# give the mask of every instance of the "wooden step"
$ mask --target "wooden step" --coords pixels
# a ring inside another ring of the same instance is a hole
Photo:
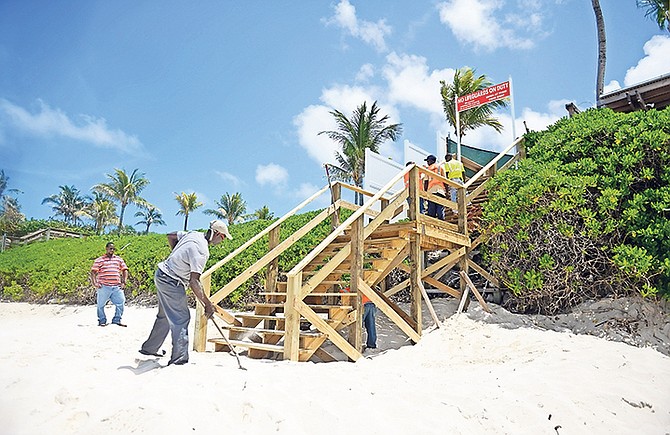
[[[313,292],[306,295],[307,298],[311,296],[316,297],[323,297],[338,296],[347,295],[347,293],[337,292],[323,292],[319,293]],[[258,295],[265,296],[286,297],[288,293],[284,292],[262,292]]]
[[[309,307],[315,311],[321,310],[340,309],[345,309],[352,310],[353,308],[352,306],[342,305],[332,305],[328,304],[316,305],[308,304]],[[253,303],[249,305],[251,306],[261,308],[283,308],[285,303],[265,303],[261,302],[259,303]]]
[[[221,329],[229,330],[234,332],[251,333],[269,335],[278,335],[282,336],[285,335],[285,331],[280,329],[275,329],[255,328],[238,326],[228,325],[222,325]],[[322,337],[325,335],[323,333],[316,331],[305,331],[301,330],[299,334],[302,337]]]
[[[215,345],[227,348],[229,342],[231,346],[247,348],[250,351],[250,357],[255,358],[251,355],[251,351],[255,350],[265,352],[277,353],[282,354],[284,351],[284,345],[276,345],[264,343],[258,343],[236,340],[226,340],[222,338],[212,338],[207,341],[214,343]],[[312,355],[313,351],[303,349],[299,349],[299,354],[303,362],[307,358]],[[264,357],[259,354],[256,358],[260,357]]]

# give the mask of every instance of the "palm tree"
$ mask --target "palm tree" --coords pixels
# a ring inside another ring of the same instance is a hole
[[[658,24],[660,28],[670,31],[670,0],[637,0],[636,3],[638,8],[646,9],[645,16],[654,20]]]
[[[135,217],[142,217],[143,219],[135,224],[138,225],[146,225],[145,235],[149,233],[150,227],[152,224],[161,225],[167,225],[162,218],[162,214],[158,208],[151,206],[143,210],[138,211],[135,213]]]
[[[21,222],[25,221],[25,216],[20,211],[20,206],[16,198],[5,193],[5,192],[18,193],[22,193],[17,189],[7,189],[9,177],[5,175],[4,170],[0,170],[0,232],[5,233],[11,233],[17,230]]]
[[[80,195],[79,190],[73,186],[59,186],[60,192],[43,199],[41,204],[52,204],[52,209],[56,216],[63,216],[64,222],[73,226],[77,226],[83,213],[84,213],[87,206],[86,198]]]
[[[111,181],[108,183],[101,183],[94,186],[92,190],[108,196],[119,202],[121,206],[118,225],[120,233],[123,228],[123,219],[125,210],[128,204],[135,204],[141,207],[148,207],[152,205],[143,198],[139,196],[140,192],[151,182],[144,177],[144,173],[140,173],[137,168],[132,172],[130,176],[122,169],[115,169],[115,174],[105,174]]]
[[[267,205],[264,205],[263,207],[257,210],[251,215],[254,219],[261,220],[269,220],[274,219],[274,213],[271,212]]]
[[[7,223],[17,223],[22,221],[26,218],[20,212],[20,206],[16,198],[4,192],[21,193],[18,189],[7,189],[9,178],[5,175],[4,170],[0,170],[0,218]]]
[[[180,194],[175,194],[175,198],[180,205],[180,210],[176,214],[185,216],[184,221],[184,231],[188,230],[187,229],[188,219],[189,213],[202,206],[204,204],[198,201],[196,193],[192,193],[188,194],[184,192]]]
[[[599,0],[592,0],[592,6],[595,14],[596,20],[598,39],[598,62],[596,88],[596,107],[600,107],[600,97],[603,93],[604,85],[606,62],[606,36],[604,20]]]
[[[368,113],[366,101],[353,112],[352,118],[347,118],[342,112],[335,110],[330,112],[337,124],[338,130],[332,131],[320,131],[319,135],[324,134],[342,146],[342,152],[336,151],[335,155],[339,166],[329,165],[333,170],[333,176],[343,181],[352,181],[358,187],[362,187],[365,169],[365,150],[369,148],[372,152],[378,152],[381,144],[388,140],[395,141],[402,132],[401,124],[394,124],[386,125],[389,119],[388,115],[379,118],[379,109],[375,100]],[[363,200],[362,194],[356,193],[356,203],[362,206]]]
[[[243,220],[245,216],[247,206],[240,193],[238,192],[232,195],[226,192],[219,201],[216,201],[217,209],[210,209],[204,210],[204,214],[213,215],[220,219],[226,219],[229,225],[232,225]]]
[[[97,235],[103,234],[107,226],[119,223],[116,214],[116,206],[110,198],[98,192],[94,192],[94,196],[83,212],[84,215],[94,221],[94,229]]]
[[[448,84],[444,81],[440,81],[442,102],[447,121],[454,129],[455,134],[458,134],[459,129],[456,128],[456,119],[455,98],[466,95],[490,87],[493,83],[484,75],[476,76],[475,70],[469,67],[463,67],[455,72],[453,82]],[[491,127],[500,133],[503,129],[502,124],[492,114],[495,109],[506,107],[508,103],[504,100],[498,100],[493,102],[463,111],[459,113],[460,132],[460,140],[469,131],[483,126],[487,126]]]

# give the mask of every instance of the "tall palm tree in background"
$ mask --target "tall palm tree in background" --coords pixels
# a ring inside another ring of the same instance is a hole
[[[600,98],[603,93],[605,76],[606,60],[606,36],[604,20],[599,0],[592,0],[592,6],[595,14],[596,20],[598,40],[598,62],[596,88],[596,107],[600,107]]]
[[[254,219],[261,220],[269,220],[274,219],[274,213],[272,213],[267,205],[264,205],[263,207],[257,210],[251,215]]]
[[[5,175],[4,170],[0,170],[0,232],[11,232],[15,231],[18,225],[25,220],[25,216],[20,211],[20,206],[16,198],[8,194],[8,192],[15,193],[22,193],[17,189],[7,189],[9,178]]]
[[[476,71],[469,67],[463,67],[456,71],[452,83],[447,83],[444,81],[440,81],[442,102],[447,122],[454,128],[454,133],[459,134],[456,125],[456,119],[455,98],[466,95],[484,89],[493,85],[486,75],[482,75],[476,76]],[[503,129],[502,124],[492,114],[496,109],[506,107],[508,103],[504,100],[500,100],[463,111],[459,113],[460,133],[460,138],[466,135],[467,132],[483,126],[487,126],[491,127],[500,133]]]
[[[188,217],[190,213],[203,205],[203,203],[198,201],[196,193],[187,193],[183,192],[180,194],[175,194],[176,201],[180,204],[180,210],[175,214],[180,215],[184,215],[184,231],[188,230],[187,229],[188,221]]]
[[[661,29],[667,29],[670,33],[670,0],[637,0],[636,3],[638,8],[642,8],[646,10],[645,16],[655,21]]]
[[[105,195],[98,192],[94,192],[94,196],[83,211],[84,216],[94,221],[94,230],[97,235],[103,234],[107,226],[119,223],[116,214],[116,206],[112,200]]]
[[[86,198],[80,194],[79,190],[73,186],[59,186],[60,192],[43,199],[41,204],[51,204],[55,216],[62,216],[65,223],[77,227],[81,220],[80,218],[85,215],[87,204]]]
[[[246,210],[247,206],[246,201],[242,200],[242,195],[238,192],[232,195],[226,192],[219,201],[216,201],[217,209],[207,209],[203,211],[203,213],[216,216],[218,218],[227,220],[229,225],[232,225],[245,219]]]
[[[366,102],[359,106],[349,118],[336,109],[330,112],[335,119],[338,129],[333,131],[320,131],[319,135],[324,134],[336,142],[342,147],[342,151],[336,151],[335,156],[339,166],[329,165],[333,172],[333,177],[342,181],[351,182],[356,186],[362,188],[365,171],[365,150],[369,149],[374,152],[379,152],[379,146],[388,140],[395,141],[402,133],[402,124],[394,124],[386,125],[389,120],[389,115],[380,117],[376,100],[368,111]],[[361,206],[363,202],[362,194],[356,193],[356,203]]]
[[[111,181],[107,183],[101,183],[93,186],[92,190],[108,196],[119,202],[120,207],[118,227],[120,233],[123,228],[123,220],[126,207],[130,204],[134,204],[141,207],[148,207],[152,205],[140,196],[140,192],[151,182],[143,176],[145,175],[136,169],[129,176],[123,169],[115,169],[115,174],[105,174]]]
[[[146,225],[145,234],[148,234],[150,230],[150,226],[154,224],[159,225],[167,225],[162,218],[162,214],[158,208],[151,206],[143,210],[138,211],[135,213],[135,217],[142,217],[142,220],[137,222],[136,225]]]

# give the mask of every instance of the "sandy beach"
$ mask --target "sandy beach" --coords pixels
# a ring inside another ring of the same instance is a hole
[[[97,327],[94,306],[35,305],[20,303],[0,303],[0,343],[4,351],[0,359],[0,432],[8,434],[119,434],[128,433],[151,434],[221,433],[244,434],[467,434],[667,434],[670,430],[670,358],[656,351],[588,336],[526,328],[508,329],[477,320],[470,314],[453,315],[453,305],[436,304],[441,327],[428,326],[420,343],[412,346],[380,320],[379,350],[356,363],[300,363],[240,358],[245,370],[239,370],[235,357],[228,353],[191,353],[189,365],[164,367],[168,358],[145,357],[137,352],[153,324],[156,308],[128,306],[123,318],[128,327]]]

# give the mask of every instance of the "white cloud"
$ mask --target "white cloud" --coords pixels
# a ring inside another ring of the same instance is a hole
[[[451,30],[459,41],[472,45],[477,49],[492,51],[499,48],[524,49],[529,49],[535,46],[534,41],[545,36],[543,29],[542,5],[536,0],[517,2],[515,10],[511,6],[507,7],[503,0],[450,0],[437,5],[441,22]],[[505,12],[502,16],[498,11]]]
[[[369,108],[376,100],[381,114],[389,116],[388,123],[396,123],[400,122],[397,108],[393,105],[380,102],[376,95],[383,93],[380,89],[373,87],[366,88],[358,86],[340,85],[335,85],[323,90],[321,95],[322,105],[313,105],[306,108],[292,120],[297,129],[299,143],[307,151],[309,156],[320,164],[327,163],[336,164],[335,152],[340,150],[339,145],[325,135],[319,135],[318,132],[337,130],[337,125],[331,113],[332,110],[338,110],[348,116],[365,101]],[[380,153],[386,156],[396,158],[401,155],[401,151],[395,143],[387,141],[380,148]]]
[[[304,183],[300,184],[299,188],[295,191],[293,196],[301,201],[303,201],[309,198],[326,185],[327,183],[325,180],[322,186],[317,186],[313,184],[309,183]],[[326,192],[315,199],[310,205],[314,208],[321,208],[326,207],[330,204],[331,198],[329,192]]]
[[[392,29],[386,24],[385,20],[379,20],[375,23],[363,20],[359,20],[356,16],[356,10],[354,6],[350,4],[348,0],[342,0],[334,7],[335,15],[324,22],[329,25],[333,24],[345,30],[352,36],[360,39],[366,43],[373,46],[378,52],[383,52],[387,51],[385,37],[391,33]]]
[[[109,128],[104,118],[98,118],[88,115],[79,115],[79,122],[74,121],[59,109],[53,109],[39,99],[39,111],[33,115],[27,110],[4,99],[0,99],[0,116],[8,120],[7,125],[11,125],[17,129],[34,136],[47,138],[60,137],[77,140],[101,148],[114,149],[127,154],[140,155],[144,153],[142,144],[136,136],[127,134],[119,129],[113,130]]]
[[[372,64],[368,63],[362,66],[356,76],[356,81],[359,82],[365,82],[369,80],[370,78],[374,77],[374,67]]]
[[[278,188],[286,185],[289,177],[288,171],[283,167],[274,163],[270,163],[266,165],[257,165],[255,178],[257,183],[262,186],[270,184],[273,187]]]
[[[235,186],[238,186],[242,184],[242,182],[240,178],[230,173],[223,171],[215,171],[216,175],[220,177],[223,181],[227,182]]]
[[[621,88],[621,86],[618,81],[614,80],[613,80],[609,83],[604,85],[603,90],[603,94],[606,94],[617,90]]]
[[[311,105],[306,108],[292,120],[297,129],[298,141],[301,146],[306,150],[309,156],[319,164],[336,162],[334,156],[337,149],[337,145],[325,135],[318,135],[318,132],[334,130],[337,128],[332,116],[329,112],[329,108],[322,105]]]
[[[655,35],[650,40],[645,43],[643,49],[646,56],[639,61],[636,66],[630,68],[626,73],[624,83],[626,87],[631,86],[667,73],[670,71],[670,37],[663,35]]]
[[[394,52],[387,56],[387,62],[383,69],[383,75],[388,85],[388,95],[390,102],[407,105],[429,113],[442,115],[443,111],[440,93],[440,80],[451,82],[455,71],[451,68],[429,71],[426,58],[420,56],[403,54],[399,55]]]

